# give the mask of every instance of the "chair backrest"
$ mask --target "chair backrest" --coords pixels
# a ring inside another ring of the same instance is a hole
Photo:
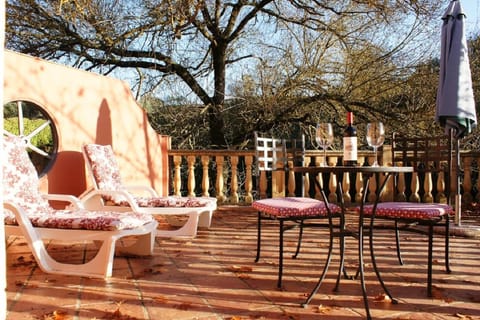
[[[456,186],[452,184],[456,179],[452,179],[451,175],[453,171],[453,137],[445,135],[428,137],[412,137],[394,133],[392,137],[392,159],[395,164],[408,165],[414,167],[415,172],[412,176],[411,187],[412,199],[409,201],[421,201],[416,189],[423,180],[423,190],[420,190],[420,194],[423,195],[423,202],[450,202],[450,190]]]
[[[124,188],[121,180],[119,167],[116,160],[112,147],[109,145],[85,144],[83,147],[83,152],[86,163],[89,169],[90,175],[95,188],[99,190],[111,190],[116,191],[125,189]]]
[[[258,171],[275,171],[280,170],[284,171],[287,166],[287,156],[286,145],[285,140],[269,137],[260,136],[256,131],[254,134],[255,154],[256,167]]]
[[[257,198],[264,198],[268,196],[276,196],[285,195],[289,177],[284,173],[288,172],[289,166],[296,165],[303,165],[305,154],[305,140],[304,135],[297,139],[280,139],[272,137],[267,137],[257,132],[254,133],[255,156],[255,169]],[[295,184],[301,184],[303,188],[303,177],[301,175]],[[297,194],[301,195],[304,190],[300,190]],[[290,190],[289,194],[295,192],[295,190]],[[271,192],[267,190],[270,186]]]
[[[53,210],[46,199],[42,195],[39,188],[39,181],[38,174],[28,155],[25,142],[22,138],[15,136],[3,136],[2,164],[3,176],[2,182],[3,184],[3,201],[11,203],[23,209],[29,215],[40,215],[47,214]]]

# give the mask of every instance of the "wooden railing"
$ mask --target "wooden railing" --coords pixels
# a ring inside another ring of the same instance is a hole
[[[255,154],[253,150],[238,151],[222,150],[169,150],[169,162],[171,175],[169,188],[172,194],[194,196],[212,196],[217,198],[219,204],[229,204],[250,205],[254,199],[269,196],[298,195],[300,187],[291,171],[286,177],[278,176],[273,186],[267,182],[265,175],[257,182],[254,172],[254,158]],[[480,180],[479,175],[480,153],[461,152],[461,182],[462,202],[466,204],[480,201]],[[455,190],[455,178],[449,186],[445,186],[444,178],[435,179],[429,178],[418,181],[410,178],[400,177],[400,187],[405,190],[399,194],[405,194],[406,200],[427,202],[433,200],[432,196],[441,195],[444,188],[450,187],[453,195]],[[335,202],[339,201],[336,191],[338,182],[337,177],[329,176],[307,177],[304,181],[304,188],[308,196],[320,198],[319,190],[315,189],[311,179],[321,179],[322,184],[329,189],[327,193],[330,201]],[[344,193],[344,201],[358,203],[363,193],[361,176],[351,177],[345,175],[342,181],[342,186]],[[305,158],[305,166],[316,166],[320,165],[323,153],[317,150],[307,150]],[[341,161],[342,153],[338,151],[328,151],[327,156],[329,165],[335,165]],[[359,151],[358,159],[360,163],[373,163],[372,151]],[[384,165],[391,165],[389,146],[385,145],[379,154]],[[393,185],[389,184],[382,194],[382,200],[392,200],[394,195]],[[372,197],[379,183],[370,183],[367,197]]]

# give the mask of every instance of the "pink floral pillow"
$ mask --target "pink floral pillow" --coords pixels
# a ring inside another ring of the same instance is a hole
[[[4,136],[3,150],[2,154],[3,180],[3,200],[16,205],[22,208],[27,212],[43,212],[47,214],[53,211],[48,202],[42,196],[39,190],[39,182],[38,175],[26,151],[26,145],[23,139],[13,136]]]
[[[83,148],[90,166],[97,186],[99,190],[111,190],[115,191],[126,190],[121,181],[119,169],[112,147],[108,145],[86,144]],[[209,205],[211,201],[188,197],[133,197],[139,207],[204,207]],[[122,196],[103,196],[104,200],[110,205],[125,206],[129,206],[127,200]]]
[[[101,190],[117,191],[124,190],[121,179],[120,172],[112,147],[109,145],[88,144],[83,147],[89,165],[93,174],[94,179],[98,189]],[[126,202],[125,198],[121,196],[104,196],[104,201],[111,201],[115,203],[120,202]]]

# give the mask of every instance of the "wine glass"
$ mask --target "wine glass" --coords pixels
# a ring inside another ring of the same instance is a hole
[[[333,132],[333,127],[331,123],[318,123],[316,129],[316,141],[323,150],[324,152],[323,159],[323,163],[320,165],[323,167],[329,166],[328,165],[326,161],[326,150],[333,142],[334,137]]]
[[[382,146],[384,142],[385,138],[385,133],[384,126],[382,122],[372,122],[367,124],[367,131],[366,136],[367,142],[370,147],[373,147],[374,153],[374,161],[371,167],[375,167],[379,166],[377,159],[377,148]]]

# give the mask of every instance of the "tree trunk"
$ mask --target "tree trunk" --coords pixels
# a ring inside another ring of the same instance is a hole
[[[225,139],[225,125],[223,117],[223,112],[225,97],[225,84],[226,62],[226,53],[227,43],[219,41],[215,44],[212,44],[212,56],[214,71],[214,86],[213,105],[207,110],[209,110],[208,114],[209,118],[210,132],[211,148],[216,149],[225,149],[229,147]]]

